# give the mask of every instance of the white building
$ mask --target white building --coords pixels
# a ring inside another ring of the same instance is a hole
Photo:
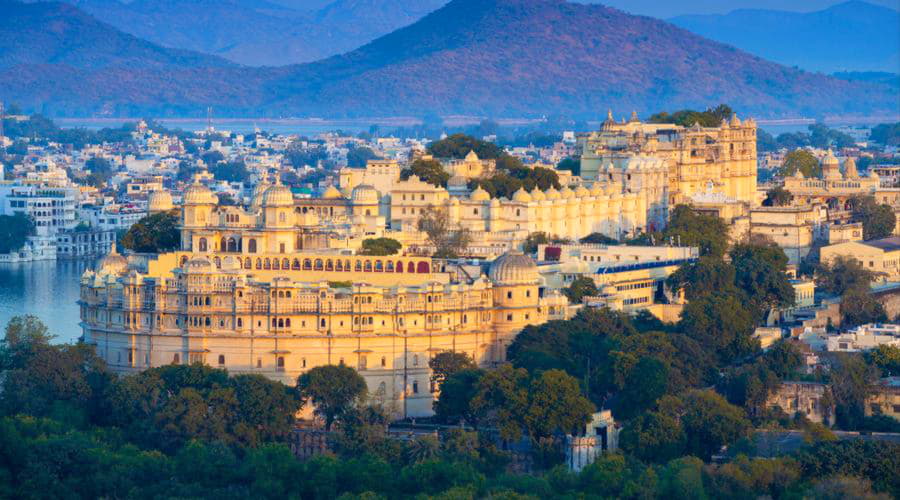
[[[885,345],[900,347],[900,325],[888,324],[866,324],[841,334],[828,336],[826,340],[826,350],[830,352],[854,352],[867,351]]]

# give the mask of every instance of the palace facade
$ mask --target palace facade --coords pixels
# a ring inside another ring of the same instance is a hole
[[[530,257],[511,251],[488,265],[464,268],[419,257],[369,257],[316,252],[282,253],[277,238],[258,242],[255,254],[248,245],[168,253],[147,260],[110,253],[96,271],[86,271],[81,280],[81,313],[83,337],[116,372],[127,373],[170,364],[203,363],[235,373],[258,373],[290,385],[308,369],[329,364],[345,364],[356,368],[365,379],[372,395],[383,400],[398,417],[431,415],[435,389],[430,384],[429,359],[440,351],[469,353],[482,367],[504,362],[507,346],[525,325],[565,318],[568,302],[560,293],[543,290],[537,267]]]

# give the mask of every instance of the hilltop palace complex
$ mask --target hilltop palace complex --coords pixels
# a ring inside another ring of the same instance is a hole
[[[258,184],[243,206],[224,206],[206,186],[196,182],[184,191],[179,204],[165,191],[153,192],[149,198],[150,212],[181,208],[181,248],[161,255],[120,255],[113,249],[96,270],[84,273],[81,283],[81,316],[85,342],[93,345],[114,371],[125,373],[163,365],[199,362],[239,373],[259,373],[292,385],[300,374],[316,366],[342,363],[359,369],[374,396],[383,398],[398,416],[430,415],[435,388],[430,386],[429,358],[439,351],[466,352],[484,367],[505,361],[507,346],[525,326],[570,317],[574,308],[559,291],[578,275],[594,276],[604,293],[595,300],[629,312],[654,306],[654,296],[669,273],[696,257],[696,248],[580,246],[556,251],[552,266],[536,261],[519,250],[529,234],[539,232],[574,240],[597,232],[616,238],[664,227],[670,207],[715,193],[724,203],[753,205],[756,195],[756,124],[735,118],[714,128],[621,122],[609,118],[599,131],[581,136],[582,172],[558,189],[519,191],[510,198],[493,198],[483,189],[468,190],[466,181],[489,173],[495,165],[474,155],[445,165],[452,176],[447,188],[436,187],[413,176],[402,181],[398,162],[373,161],[364,169],[346,169],[340,173],[340,186],[327,187],[317,198],[300,199],[279,182]],[[467,228],[473,237],[466,260],[432,260],[426,239],[416,228],[417,219],[428,208],[446,210],[451,226]],[[362,239],[383,236],[396,239],[405,246],[397,256],[377,257],[357,254]]]

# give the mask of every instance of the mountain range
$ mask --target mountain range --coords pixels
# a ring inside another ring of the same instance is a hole
[[[186,49],[216,55],[244,65],[269,66],[308,62],[354,49],[380,36],[412,23],[444,4],[448,0],[335,0],[320,9],[294,9],[264,0],[136,0],[127,3],[116,0],[70,0],[77,7],[120,30],[165,47]]]
[[[207,106],[214,106],[220,116],[421,116],[428,113],[504,116],[537,116],[553,113],[596,117],[609,107],[621,112],[637,109],[644,112],[685,107],[703,107],[725,102],[740,110],[761,116],[819,116],[824,114],[897,113],[898,91],[885,85],[841,80],[778,65],[656,19],[631,15],[605,6],[568,3],[563,0],[454,0],[416,22],[352,51],[307,64],[260,68],[235,65],[221,58],[161,47],[125,34],[63,3],[25,4],[0,0],[0,11],[11,14],[0,20],[0,93],[5,99],[55,115],[200,115]]]
[[[741,9],[725,14],[677,16],[668,20],[672,23],[708,38],[722,42],[779,63],[827,73],[843,71],[876,71],[900,73],[900,14],[897,10],[857,0],[852,0],[819,11],[804,13],[756,9]]]

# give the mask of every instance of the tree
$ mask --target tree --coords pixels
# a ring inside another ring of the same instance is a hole
[[[568,244],[572,242],[567,239],[548,235],[543,232],[535,232],[529,234],[523,244],[523,249],[524,253],[531,254],[536,253],[540,244]]]
[[[440,386],[440,394],[438,398],[433,404],[436,418],[442,422],[455,424],[462,420],[474,426],[478,426],[479,420],[478,416],[471,406],[471,402],[479,389],[480,382],[486,372],[479,369],[465,369],[447,376]]]
[[[597,296],[599,292],[593,279],[585,276],[581,276],[572,281],[568,288],[563,290],[563,294],[566,295],[571,303],[576,304],[580,304],[585,296]]]
[[[502,438],[508,440],[517,440],[527,431],[523,420],[528,411],[529,395],[528,387],[529,377],[527,370],[516,368],[509,364],[505,364],[486,373],[479,382],[477,391],[469,404],[471,409],[480,422],[486,422],[496,427],[499,431]]]
[[[101,157],[91,157],[85,164],[85,170],[89,172],[87,179],[88,184],[95,187],[101,187],[108,182],[113,175],[113,169],[109,161]]]
[[[727,399],[731,403],[746,408],[751,417],[756,417],[762,414],[770,394],[778,390],[781,381],[775,372],[770,369],[765,362],[760,361],[737,367],[729,368],[718,384],[718,389]]]
[[[244,182],[248,181],[250,174],[246,167],[245,163],[242,161],[218,162],[212,166],[211,171],[214,177],[218,180],[229,182]]]
[[[876,277],[875,273],[863,267],[859,260],[851,256],[836,256],[828,263],[822,263],[816,270],[816,286],[822,290],[835,295],[841,296],[850,290],[867,290]]]
[[[473,359],[465,352],[442,351],[438,353],[429,360],[429,367],[432,371],[431,382],[439,386],[449,377],[464,370],[472,370],[477,369],[477,365]]]
[[[884,306],[875,298],[865,290],[859,289],[852,289],[844,294],[841,301],[840,310],[842,317],[842,325],[846,327],[851,327],[871,323],[879,323],[887,321],[887,315]]]
[[[688,301],[692,301],[707,295],[717,293],[738,293],[735,287],[736,273],[734,266],[717,257],[702,257],[696,262],[683,265],[666,279],[667,286],[673,290],[683,290]]]
[[[172,212],[163,212],[145,217],[130,227],[122,238],[121,242],[124,247],[138,253],[162,253],[177,249],[181,241],[179,216]]]
[[[666,239],[673,239],[678,243],[682,245],[699,247],[701,256],[709,255],[719,257],[724,254],[728,244],[728,229],[723,220],[716,216],[697,214],[688,205],[677,205],[670,216],[669,223],[664,233]]]
[[[566,170],[571,172],[575,176],[579,176],[580,174],[581,161],[579,157],[574,157],[570,156],[563,159],[557,164],[556,169],[559,170]]]
[[[657,400],[667,392],[669,369],[662,361],[650,356],[644,356],[639,359],[636,364],[629,369],[616,399],[614,410],[617,418],[622,419],[629,419],[654,406]]]
[[[764,355],[765,362],[769,369],[773,371],[779,378],[784,379],[790,377],[803,363],[803,355],[796,343],[787,340],[777,342],[768,348]]]
[[[880,345],[867,353],[867,360],[882,370],[882,376],[900,376],[900,346]]]
[[[34,230],[34,224],[30,217],[22,213],[16,213],[12,215],[0,215],[0,253],[7,253],[16,251],[23,247],[27,240],[28,236],[32,234]]]
[[[595,411],[594,405],[581,394],[578,381],[561,370],[547,370],[531,380],[528,393],[528,406],[524,418],[525,428],[532,439],[546,438],[558,433],[578,433],[590,419],[590,415]]]
[[[758,348],[758,342],[751,337],[755,326],[752,313],[737,296],[730,294],[725,295],[709,295],[690,302],[685,307],[679,324],[682,331],[699,342],[703,346],[716,353],[721,361],[728,362],[752,353]]]
[[[347,163],[349,167],[354,167],[358,168],[365,167],[368,161],[379,157],[369,147],[352,147],[348,150],[347,157]]]
[[[434,258],[455,258],[464,253],[472,237],[466,228],[452,228],[447,210],[441,207],[427,206],[421,213],[417,223],[417,229],[425,233],[429,244],[435,248]]]
[[[687,393],[681,397],[680,406],[675,405],[687,438],[687,452],[707,461],[724,446],[731,444],[746,436],[751,426],[741,409],[728,403],[724,398],[710,390],[695,390]]]
[[[817,158],[811,153],[804,149],[796,149],[786,155],[780,172],[783,177],[793,176],[799,170],[806,178],[815,177],[821,177],[822,173],[821,166]]]
[[[702,112],[688,109],[680,110],[670,114],[666,112],[660,112],[652,115],[648,120],[649,123],[672,123],[686,127],[690,127],[696,124],[705,127],[719,127],[723,120],[730,119],[734,113],[730,106],[724,104],[720,104],[714,108],[707,108],[707,110]]]
[[[782,187],[780,185],[768,190],[766,199],[763,203],[764,206],[775,206],[773,207],[789,206],[793,200],[793,195]]]
[[[592,233],[587,236],[580,239],[579,242],[583,244],[617,245],[620,243],[616,240],[601,233]]]
[[[875,142],[885,145],[891,145],[895,146],[900,145],[900,122],[889,124],[879,124],[872,129],[870,135],[870,139]]]
[[[325,365],[313,369],[299,376],[297,384],[297,391],[302,402],[313,402],[315,414],[324,419],[326,430],[330,430],[333,423],[339,420],[357,404],[365,398],[367,391],[365,380],[352,368],[342,365]]]
[[[450,175],[439,161],[434,159],[425,159],[419,158],[412,163],[410,167],[401,171],[401,180],[407,180],[411,175],[416,175],[423,181],[438,187],[446,187],[449,179]]]
[[[633,419],[623,428],[619,438],[620,447],[626,452],[646,462],[659,463],[664,463],[682,455],[686,444],[686,436],[680,422],[677,417],[659,412],[647,412]]]
[[[862,222],[863,226],[863,236],[865,240],[882,239],[890,236],[894,231],[896,224],[896,217],[891,206],[884,204],[877,204],[873,196],[867,196],[851,200],[851,204],[853,208],[852,215],[852,219],[857,222]]]
[[[862,356],[855,354],[844,354],[837,357],[832,367],[831,388],[835,401],[835,405],[837,425],[842,429],[851,430],[858,428],[863,422],[865,401],[870,392],[871,388],[880,375],[879,369],[866,363]]]
[[[402,247],[402,244],[396,240],[389,238],[384,237],[380,238],[368,238],[363,241],[360,255],[382,256],[393,255],[397,254]]]
[[[480,140],[468,135],[462,134],[453,134],[441,140],[433,142],[428,146],[428,152],[435,157],[440,158],[453,158],[460,159],[464,158],[469,152],[474,151],[480,159],[498,159],[503,153],[503,149],[493,143]]]
[[[774,244],[759,245],[747,244],[741,244],[736,246],[731,250],[730,255],[735,271],[735,286],[746,293],[759,315],[773,308],[782,308],[792,306],[795,301],[795,295],[786,273],[788,259],[781,248]]]
[[[212,169],[214,167],[219,163],[225,161],[225,157],[221,152],[217,150],[207,151],[201,155],[201,159],[208,169]]]

